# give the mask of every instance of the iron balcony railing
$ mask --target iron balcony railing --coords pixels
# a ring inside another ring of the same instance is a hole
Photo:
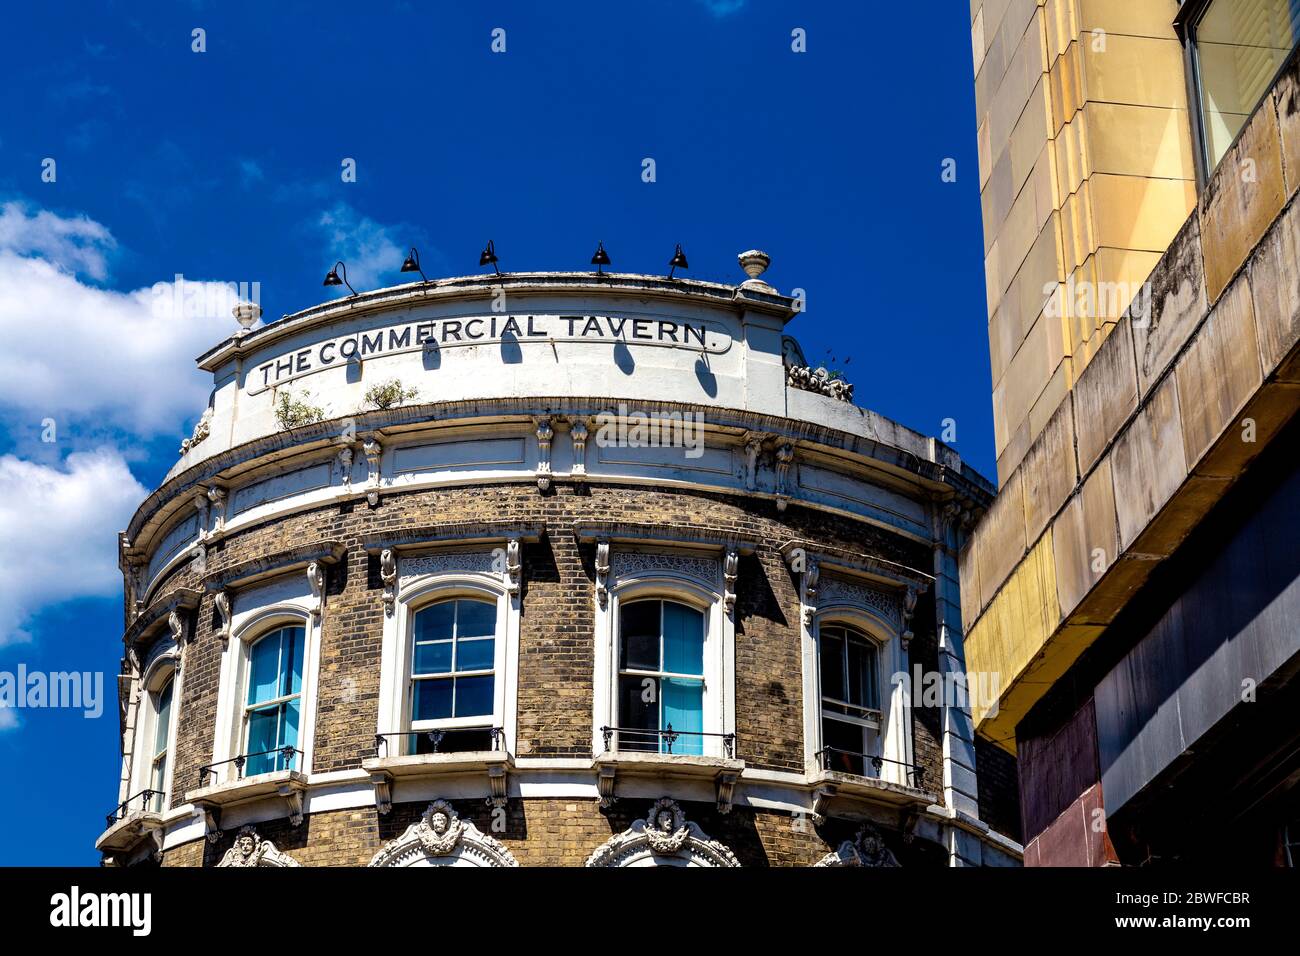
[[[843,763],[861,762],[863,772],[861,776],[872,776],[865,773],[868,762],[878,778],[884,763],[889,763],[906,768],[907,775],[911,781],[911,785],[918,789],[922,788],[923,778],[923,770],[915,765],[872,754],[865,754],[826,746],[814,755],[823,770],[839,770],[843,768],[834,766],[836,756],[847,758]],[[843,772],[855,773],[854,769]]]
[[[701,753],[703,749],[703,738],[710,737],[721,738],[725,757],[734,758],[736,736],[734,732],[726,733],[674,730],[671,724],[661,730],[638,728],[628,728],[604,726],[600,727],[606,752],[621,749],[634,752],[660,752],[660,747],[667,748],[661,752],[671,754],[678,738],[685,737],[699,740]],[[616,739],[620,746],[615,747]]]
[[[441,745],[448,734],[464,731],[469,732],[488,733],[491,741],[491,751],[500,751],[504,746],[504,727],[471,727],[410,731],[400,731],[375,734],[375,756],[380,756],[380,747],[384,750],[383,756],[392,756],[389,738],[412,737],[414,742],[422,736],[429,741],[432,753],[439,753]]]
[[[249,759],[277,754],[282,757],[285,767],[278,767],[272,769],[296,769],[295,764],[302,751],[293,747],[288,746],[255,753],[242,754],[230,759],[199,767],[199,787],[206,786],[209,775],[218,767],[233,764],[236,769],[236,779],[242,779],[245,766]]]
[[[107,825],[111,827],[116,822],[126,817],[132,810],[132,804],[139,800],[139,805],[136,809],[147,812],[151,807],[151,803],[155,797],[164,797],[164,792],[151,789],[145,789],[129,797],[117,806],[115,810],[106,815]]]

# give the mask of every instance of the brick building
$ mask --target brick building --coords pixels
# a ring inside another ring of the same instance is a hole
[[[1300,477],[1296,463],[1300,313],[1300,60],[1300,7],[1292,0],[971,0],[971,13],[999,494],[961,552],[961,579],[968,669],[994,678],[995,689],[973,707],[977,735],[1018,756],[1026,865],[1203,864],[1293,865],[1300,857],[1300,681]]]
[[[126,600],[121,706],[123,760],[118,802],[97,845],[110,864],[217,865],[1006,865],[1020,862],[1014,760],[972,734],[959,617],[957,554],[993,489],[950,449],[854,405],[848,383],[808,366],[784,327],[797,305],[761,280],[767,256],[741,255],[748,279],[737,286],[625,274],[519,274],[425,281],[344,297],[256,328],[257,309],[236,310],[243,328],[198,359],[215,383],[210,405],[165,482],[140,507],[120,541]]]

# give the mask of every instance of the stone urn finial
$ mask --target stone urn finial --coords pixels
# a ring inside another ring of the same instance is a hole
[[[241,334],[247,334],[253,325],[260,319],[263,311],[261,306],[255,303],[241,302],[232,309],[232,313],[241,327]]]
[[[749,250],[738,255],[738,262],[750,279],[757,279],[770,265],[770,257],[764,252],[757,250]]]

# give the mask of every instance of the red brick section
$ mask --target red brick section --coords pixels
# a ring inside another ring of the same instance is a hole
[[[360,547],[363,535],[445,523],[483,521],[547,522],[548,532],[539,543],[525,546],[521,618],[517,750],[520,756],[590,756],[592,729],[594,546],[578,544],[571,529],[573,521],[661,521],[753,535],[761,542],[755,554],[743,557],[736,592],[736,712],[739,756],[754,768],[803,770],[802,693],[797,583],[776,548],[795,537],[924,569],[933,563],[927,546],[876,527],[796,506],[780,515],[770,501],[737,496],[594,484],[584,489],[563,485],[544,495],[528,484],[384,494],[380,507],[371,510],[363,501],[329,505],[244,530],[219,542],[208,555],[208,570],[217,572],[252,558],[320,541],[338,540],[347,547],[346,559],[328,570],[321,653],[313,772],[355,769],[374,751],[383,614],[377,561]],[[198,784],[198,767],[211,761],[222,641],[213,635],[215,608],[205,594],[184,663],[185,683],[179,718],[174,806]],[[927,790],[941,788],[940,713],[918,706],[913,723],[916,758],[924,770]],[[911,659],[928,669],[937,666],[931,597],[926,596],[916,611]],[[161,586],[155,600],[164,600],[171,589],[200,583],[188,564]],[[799,841],[783,835],[772,844],[779,859],[807,858]],[[531,833],[546,832],[546,826],[529,824]],[[303,834],[318,830],[322,824],[304,825]],[[721,818],[721,828],[737,825]]]

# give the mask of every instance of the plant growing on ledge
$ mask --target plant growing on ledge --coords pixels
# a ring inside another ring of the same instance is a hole
[[[407,389],[399,379],[393,379],[374,385],[367,390],[363,398],[364,405],[380,410],[387,410],[401,405],[408,401],[415,399],[418,395],[418,389],[414,387]]]
[[[305,392],[301,398],[286,390],[280,393],[275,408],[276,419],[282,429],[290,429],[317,422],[325,418],[325,409],[312,405],[305,400],[311,396]]]

